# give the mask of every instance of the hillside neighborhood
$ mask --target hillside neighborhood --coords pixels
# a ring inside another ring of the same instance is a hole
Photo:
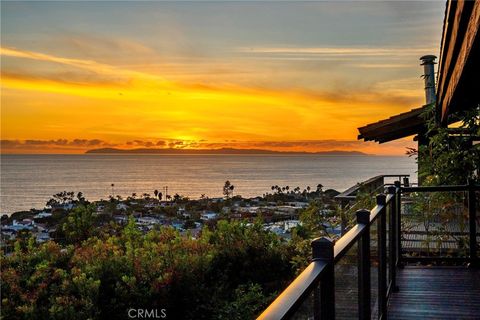
[[[176,194],[163,197],[162,193],[155,190],[153,196],[146,193],[138,197],[135,193],[125,198],[110,195],[110,199],[90,202],[86,200],[81,192],[77,193],[64,191],[54,195],[46,204],[45,208],[13,213],[11,216],[3,215],[1,221],[1,247],[6,247],[19,236],[31,235],[37,243],[41,243],[52,240],[61,241],[64,237],[61,226],[69,215],[78,207],[87,206],[93,209],[95,225],[99,227],[113,225],[120,227],[126,225],[132,218],[138,229],[144,233],[162,227],[170,227],[178,231],[183,235],[196,238],[204,227],[214,228],[218,220],[236,220],[252,224],[257,218],[262,221],[264,228],[286,239],[291,238],[291,229],[303,224],[300,220],[300,214],[308,208],[311,202],[322,198],[323,208],[317,213],[321,215],[330,216],[335,213],[336,205],[332,198],[339,193],[331,189],[324,192],[319,184],[314,192],[308,187],[301,192],[299,187],[295,188],[272,186],[271,192],[254,198],[246,198],[231,195],[231,183],[224,191],[225,197],[209,198],[203,195],[198,199],[193,200]],[[326,224],[325,229],[333,234],[339,235],[341,230],[338,225]]]

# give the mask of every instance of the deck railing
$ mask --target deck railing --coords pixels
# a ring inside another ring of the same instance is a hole
[[[480,187],[472,182],[466,185],[429,187],[402,187],[398,180],[395,185],[386,187],[387,194],[380,194],[376,196],[376,206],[369,211],[364,209],[356,211],[357,224],[335,242],[325,237],[319,238],[312,241],[312,261],[308,266],[273,302],[257,319],[335,319],[336,308],[335,283],[335,266],[341,262],[350,248],[357,244],[357,283],[352,285],[356,286],[358,294],[356,312],[349,318],[370,319],[374,317],[380,319],[385,319],[387,314],[387,303],[391,293],[398,290],[396,279],[396,269],[403,264],[401,234],[401,225],[402,193],[417,192],[468,191],[469,223],[469,238],[470,252],[468,260],[473,263],[477,263],[476,222],[476,200],[475,193]],[[378,267],[372,268],[371,251],[376,244]],[[372,270],[378,274],[377,288],[372,288]],[[377,303],[372,304],[372,290],[376,290],[378,299]],[[376,239],[371,239],[371,228]],[[308,308],[304,308],[305,303],[309,304]]]
[[[475,184],[472,180],[468,184],[462,185],[429,186],[411,187],[401,187],[401,193],[399,196],[404,198],[411,194],[440,193],[456,193],[463,192],[466,196],[462,199],[458,199],[459,205],[463,208],[462,204],[466,205],[467,211],[464,218],[463,212],[457,213],[455,217],[450,217],[455,221],[449,221],[450,226],[458,227],[461,223],[465,225],[465,230],[445,230],[440,233],[444,236],[450,233],[465,238],[466,242],[465,251],[467,251],[465,255],[461,257],[458,253],[450,252],[447,256],[438,254],[434,254],[427,256],[420,254],[416,256],[409,256],[404,254],[410,250],[407,248],[402,248],[402,243],[406,240],[400,238],[397,240],[400,245],[399,250],[400,255],[399,257],[402,262],[408,262],[443,263],[448,262],[459,263],[463,262],[478,265],[478,240],[477,227],[480,221],[477,221],[480,217],[477,217],[478,206],[476,192],[480,190],[480,186]],[[399,217],[399,228],[402,224],[400,219],[405,219],[409,217],[404,211]],[[399,229],[399,235],[405,235],[408,231]],[[400,202],[403,203],[402,198],[400,198]],[[463,219],[468,221],[459,221]]]
[[[355,202],[357,194],[360,190],[369,194],[376,194],[380,192],[385,186],[389,185],[393,185],[393,183],[385,183],[385,178],[398,178],[398,182],[403,180],[403,184],[408,186],[410,174],[390,174],[388,175],[378,175],[368,179],[349,188],[336,196],[335,195],[335,200],[340,203],[341,208],[345,208],[349,203]]]

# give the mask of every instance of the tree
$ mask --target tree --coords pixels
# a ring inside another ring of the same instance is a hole
[[[86,202],[86,200],[82,192],[78,192],[77,195],[77,201],[81,204],[87,203]]]
[[[95,211],[95,205],[88,205],[86,206],[82,205],[72,210],[72,212],[68,216],[66,222],[63,222],[62,229],[68,242],[73,244],[77,244],[93,235],[95,231],[95,224],[96,220]]]
[[[223,194],[225,195],[226,199],[229,199],[232,194],[233,194],[234,186],[229,180],[227,180],[223,188]]]
[[[426,120],[427,128],[428,145],[424,145],[419,148],[417,161],[419,162],[419,177],[425,185],[459,184],[463,184],[467,183],[468,179],[476,179],[478,182],[480,175],[480,144],[473,144],[473,136],[480,136],[480,106],[471,110],[460,112],[456,114],[461,123],[458,134],[451,135],[448,128],[441,127],[435,122],[436,114],[435,106],[429,105],[423,115]],[[406,152],[410,156],[416,155],[416,151],[411,149]]]
[[[181,198],[181,196],[177,193],[175,193],[173,197],[173,201],[176,202],[178,202]]]
[[[294,275],[294,270],[290,262],[294,253],[289,242],[283,241],[276,235],[263,229],[263,225],[259,222],[249,225],[237,222],[220,221],[214,230],[202,232],[197,239],[182,235],[172,228],[164,227],[144,234],[137,227],[132,216],[128,223],[120,232],[113,234],[102,234],[103,238],[93,236],[82,242],[64,246],[52,241],[37,245],[32,237],[20,244],[18,240],[13,253],[9,255],[2,255],[1,271],[2,297],[1,318],[10,319],[124,319],[128,308],[134,306],[151,309],[167,308],[169,319],[243,319],[252,318],[259,314],[288,283]],[[308,242],[306,247],[311,250]]]
[[[67,204],[73,203],[75,198],[75,194],[73,191],[67,192],[68,191],[63,191],[61,192],[56,194],[52,196],[52,198],[48,200],[47,205],[52,207],[61,206]]]
[[[154,191],[154,195],[156,199],[158,196],[159,192],[156,188]]]
[[[219,311],[219,319],[241,320],[246,319],[255,319],[258,314],[258,310],[262,310],[266,308],[271,300],[275,297],[275,295],[267,296],[263,293],[260,285],[250,283],[245,285],[240,285],[234,292],[234,299],[225,303],[223,307]]]
[[[196,222],[190,219],[189,219],[187,220],[186,220],[183,226],[184,229],[192,229],[196,227],[195,223]]]

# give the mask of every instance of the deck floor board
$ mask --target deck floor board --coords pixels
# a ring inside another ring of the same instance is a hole
[[[466,319],[480,319],[480,270],[476,269],[469,269],[461,267],[406,267],[403,269],[398,269],[397,281],[400,291],[392,295],[389,301],[388,312],[388,319]]]

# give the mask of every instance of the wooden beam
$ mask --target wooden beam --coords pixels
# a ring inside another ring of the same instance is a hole
[[[458,109],[460,106],[457,105],[456,99],[460,99],[460,101],[468,101],[469,99],[461,96],[462,87],[468,87],[472,85],[465,82],[478,81],[473,77],[477,76],[473,70],[468,70],[467,65],[472,59],[480,59],[472,50],[475,44],[477,48],[480,36],[480,1],[458,1],[453,25],[446,25],[447,28],[452,27],[452,30],[449,43],[447,48],[443,47],[441,55],[442,63],[442,68],[439,72],[439,85],[437,93],[439,105],[442,112],[442,123],[448,121],[448,116],[452,108]],[[475,94],[469,90],[462,94]]]
[[[453,21],[452,15],[455,10],[455,6],[457,5],[457,1],[447,1],[444,19],[444,22],[441,43],[440,47],[441,49],[440,56],[438,66],[438,75],[440,75],[445,68],[445,59],[442,58],[443,49],[447,46],[447,42],[450,38],[451,30],[449,27],[450,21]],[[437,101],[438,99],[438,92],[441,92],[440,88],[443,87],[443,78],[438,77],[437,90]]]
[[[402,113],[395,115],[383,120],[358,128],[360,134],[363,134],[391,124],[391,123],[407,119],[411,119],[413,117],[418,116],[423,113],[424,109],[423,105],[422,107],[410,110],[410,111]]]
[[[378,141],[383,140],[383,142],[389,141],[408,136],[416,133],[425,126],[424,121],[420,116],[417,116],[412,118],[394,122],[388,124],[378,128],[371,130],[364,131],[359,137],[360,139],[369,140],[376,140]]]
[[[461,24],[461,20],[465,2],[462,0],[458,1],[449,1],[444,23],[444,37],[442,40],[442,44],[440,56],[439,77],[437,95],[437,101],[441,101],[444,97],[445,87],[449,85],[447,81],[450,76],[453,68],[452,60],[457,54],[460,46],[456,45],[458,40],[459,28]]]

